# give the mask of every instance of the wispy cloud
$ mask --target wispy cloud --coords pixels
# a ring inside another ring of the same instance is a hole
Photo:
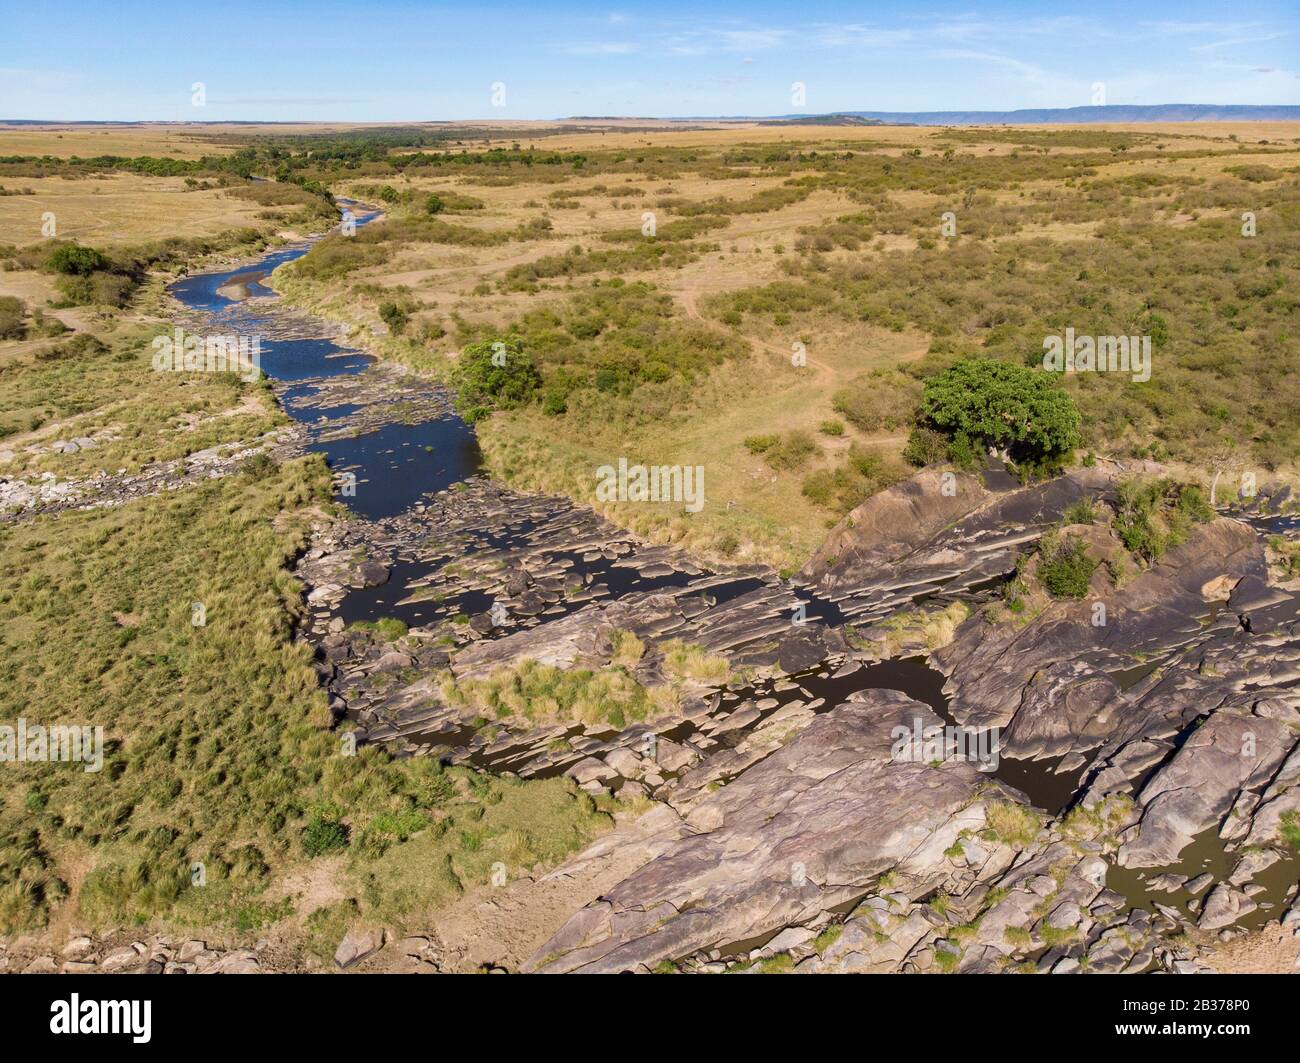
[[[585,41],[564,43],[557,46],[557,50],[564,54],[578,56],[621,55],[633,54],[641,50],[637,43],[623,41]]]
[[[940,49],[931,53],[939,58],[974,61],[1001,68],[1030,79],[1043,80],[1048,77],[1047,72],[1037,65],[1006,55],[969,49]]]

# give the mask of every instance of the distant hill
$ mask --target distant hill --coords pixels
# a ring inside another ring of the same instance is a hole
[[[766,124],[782,124],[828,126],[879,126],[890,124],[879,118],[869,117],[856,113],[835,113],[831,114],[804,116],[784,116],[776,118],[758,120]]]
[[[1006,125],[1223,121],[1300,120],[1300,105],[1239,105],[1163,104],[1159,105],[1121,105],[1026,109],[1007,111],[956,111],[910,112],[854,111],[838,112],[826,118],[859,118],[887,124],[930,125]],[[810,116],[791,114],[774,117],[802,123]]]

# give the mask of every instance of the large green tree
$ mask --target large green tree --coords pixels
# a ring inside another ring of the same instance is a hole
[[[953,457],[960,461],[973,461],[981,450],[990,447],[1005,451],[1016,465],[1035,471],[1054,471],[1068,462],[1081,441],[1080,416],[1071,398],[1042,371],[989,359],[962,359],[925,383],[918,420],[922,427],[941,432],[950,439]]]
[[[513,337],[505,340],[488,341],[468,345],[460,355],[452,375],[452,381],[457,393],[456,408],[471,423],[489,413],[492,409],[516,407],[530,401],[542,381],[529,355],[524,351],[520,339]]]

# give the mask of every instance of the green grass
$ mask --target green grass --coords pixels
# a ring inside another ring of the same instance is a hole
[[[383,617],[373,621],[355,621],[349,626],[356,630],[374,632],[380,639],[390,642],[397,642],[408,634],[408,625],[398,618]]]
[[[489,887],[495,866],[503,865],[507,885],[540,867],[550,867],[612,825],[611,802],[596,802],[562,778],[532,781],[477,775],[457,768],[450,773],[459,794],[433,814],[429,825],[374,859],[362,853],[350,856],[346,874],[357,898],[362,916],[389,925],[413,927],[431,912],[471,889]]]
[[[1286,844],[1296,851],[1300,853],[1300,814],[1289,812],[1282,815],[1280,821],[1280,833]]]
[[[826,927],[813,939],[812,946],[819,955],[823,955],[827,949],[839,939],[843,932],[843,923],[833,923]]]
[[[1039,817],[1032,809],[1025,806],[1004,801],[991,801],[986,804],[986,828],[992,839],[1016,848],[1025,848],[1034,841],[1042,825]]]
[[[542,723],[556,721],[591,723],[601,722],[621,727],[629,723],[673,712],[677,696],[670,688],[646,689],[620,665],[597,671],[581,669],[565,670],[527,660],[513,668],[500,670],[486,679],[456,683],[449,673],[444,677],[441,690],[448,703],[476,708],[490,719]]]
[[[611,663],[629,669],[634,668],[640,661],[644,655],[646,648],[645,643],[636,636],[633,632],[624,630],[615,630],[611,637]]]
[[[263,478],[229,477],[109,509],[71,512],[0,527],[0,719],[102,725],[106,738],[105,770],[94,775],[73,764],[12,764],[0,808],[0,933],[38,928],[65,903],[87,927],[152,923],[251,930],[287,916],[291,906],[270,892],[283,875],[319,852],[342,851],[359,911],[385,919],[428,908],[485,879],[491,856],[519,867],[556,859],[606,826],[609,819],[568,782],[483,781],[464,769],[444,772],[434,759],[396,761],[372,746],[344,756],[305,644],[293,641],[293,625],[302,615],[301,589],[286,567],[306,543],[307,523],[329,497],[329,472],[315,456],[275,467]],[[206,606],[205,626],[191,626],[193,602]],[[192,881],[194,864],[205,867],[204,885]]]
[[[14,460],[5,467],[6,475],[33,476],[52,471],[61,479],[126,468],[132,474],[151,462],[174,460],[211,447],[251,439],[284,422],[263,383],[246,383],[233,373],[156,372],[152,369],[150,339],[161,332],[136,328],[110,336],[107,344],[85,334],[38,348],[32,356],[0,364],[0,447],[5,446],[5,437],[43,430],[37,443],[86,436],[94,438],[98,446],[71,454],[31,454],[14,444]]]
[[[680,685],[696,682],[719,687],[731,678],[727,659],[678,640],[669,640],[658,647],[669,684],[646,687],[628,671],[647,653],[647,647],[629,631],[616,631],[612,640],[612,665],[600,670],[585,668],[562,669],[529,659],[509,668],[500,669],[485,679],[457,681],[450,672],[443,674],[440,691],[449,704],[475,709],[485,719],[531,724],[554,722],[604,723],[620,728],[641,720],[669,715],[678,710]]]

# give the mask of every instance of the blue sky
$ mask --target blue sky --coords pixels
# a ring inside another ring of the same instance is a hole
[[[1087,105],[1102,82],[1107,103],[1300,103],[1300,7],[1293,0],[1210,4],[1190,0],[1066,5],[1053,2],[988,4],[731,2],[595,4],[574,0],[450,5],[382,0],[361,4],[286,1],[160,4],[41,0],[9,8],[0,47],[0,118],[81,119],[399,121],[490,118],[535,119],[582,114],[660,116],[790,113],[794,82],[806,85],[805,111],[993,109]],[[191,105],[191,86],[205,84],[206,106]],[[504,106],[493,106],[492,84],[504,84]]]

